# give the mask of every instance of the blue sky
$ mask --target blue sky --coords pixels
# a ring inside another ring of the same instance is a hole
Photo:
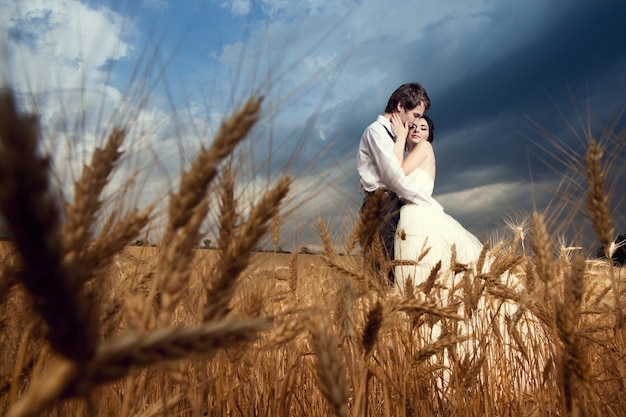
[[[584,191],[578,186],[583,179],[568,169],[568,156],[575,163],[583,149],[585,128],[607,144],[607,160],[613,164],[611,205],[617,233],[626,233],[626,221],[623,208],[624,124],[620,115],[625,109],[626,66],[625,29],[626,5],[617,0],[529,1],[474,0],[382,2],[378,0],[292,0],[146,0],[142,1],[0,0],[1,84],[12,87],[27,109],[37,109],[47,130],[67,132],[68,140],[50,134],[48,146],[65,185],[112,123],[137,108],[132,144],[126,145],[134,152],[111,185],[111,194],[136,172],[149,172],[136,199],[137,204],[165,196],[167,189],[176,183],[176,173],[200,145],[209,141],[221,118],[255,90],[264,95],[264,118],[242,150],[247,162],[240,170],[242,199],[251,199],[279,173],[290,172],[296,179],[290,207],[296,207],[285,230],[283,247],[315,243],[315,221],[320,216],[341,231],[350,225],[361,203],[355,166],[356,151],[362,130],[381,113],[391,92],[401,83],[416,81],[426,86],[433,104],[429,113],[436,125],[435,149],[439,169],[434,194],[448,212],[481,238],[489,237],[508,218],[520,219],[535,207],[560,216],[579,214]],[[559,224],[570,224],[569,237],[581,231],[590,245],[595,245],[584,220],[555,221],[555,234]]]

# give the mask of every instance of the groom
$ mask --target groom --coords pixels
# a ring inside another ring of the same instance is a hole
[[[419,83],[408,83],[400,86],[393,92],[388,101],[384,114],[377,117],[376,121],[369,125],[362,134],[357,155],[357,168],[360,178],[361,193],[364,197],[363,207],[367,204],[368,199],[377,189],[382,188],[385,198],[385,205],[383,209],[379,234],[382,243],[385,260],[391,260],[394,255],[394,239],[402,202],[408,201],[421,206],[434,206],[441,207],[430,195],[420,192],[423,186],[405,175],[399,162],[393,152],[395,137],[390,122],[392,114],[398,113],[402,122],[407,126],[414,123],[423,116],[430,106],[430,100],[424,88]],[[393,268],[389,268],[388,275],[389,280],[393,285],[394,279]]]

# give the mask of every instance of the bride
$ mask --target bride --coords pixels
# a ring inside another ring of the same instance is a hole
[[[476,277],[485,272],[492,276],[493,254],[484,253],[481,270],[477,271],[484,245],[457,221],[442,210],[406,203],[402,207],[395,237],[395,260],[404,263],[396,266],[393,293],[431,301],[443,306],[455,307],[462,320],[454,324],[430,321],[422,336],[422,343],[433,343],[440,337],[452,331],[469,336],[466,340],[456,345],[455,351],[476,363],[485,358],[492,380],[495,376],[511,384],[510,377],[518,365],[532,361],[532,366],[524,367],[525,371],[518,373],[513,384],[517,389],[527,389],[529,382],[540,380],[533,372],[543,369],[548,359],[540,352],[536,354],[527,346],[538,346],[538,342],[547,338],[537,317],[530,311],[516,303],[482,291],[474,294],[475,283],[480,287],[482,280],[475,281]],[[391,121],[397,138],[394,151],[406,175],[420,177],[420,183],[426,184],[429,196],[433,193],[436,168],[435,157],[431,143],[435,129],[432,122],[426,115],[408,128],[394,114]],[[499,278],[491,277],[520,295],[525,291],[520,279],[511,272],[498,271]],[[451,361],[445,355],[441,361],[442,382],[446,383],[451,380]],[[454,268],[456,264],[462,264],[469,274],[457,274]],[[437,271],[436,266],[440,261],[442,266]],[[404,158],[405,146],[408,153]],[[471,278],[465,281],[464,275]]]
[[[453,245],[456,252],[455,261],[470,267],[476,263],[484,245],[457,221],[443,211],[406,202],[402,207],[395,237],[395,250],[394,259],[408,261],[403,265],[396,266],[395,271],[396,281],[394,292],[404,293],[407,280],[411,279],[414,286],[418,286],[428,278],[433,268],[441,261],[441,271],[445,272],[450,270]],[[436,171],[436,163],[433,148],[431,143],[434,137],[434,125],[429,117],[425,116],[408,127],[402,123],[397,115],[393,115],[391,122],[397,138],[394,148],[394,153],[401,165],[405,174],[414,178],[419,177],[421,183],[426,185],[425,193],[432,196]]]

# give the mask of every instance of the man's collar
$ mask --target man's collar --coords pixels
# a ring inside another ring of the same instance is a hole
[[[377,119],[377,122],[381,123],[389,135],[391,139],[395,142],[396,138],[392,131],[391,124],[390,120],[389,120],[383,115],[379,115]]]

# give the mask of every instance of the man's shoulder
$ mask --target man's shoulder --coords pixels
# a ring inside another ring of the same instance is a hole
[[[368,125],[365,129],[363,133],[363,136],[372,135],[380,135],[380,134],[385,132],[385,126],[381,123],[379,119],[377,119]]]
[[[371,129],[382,130],[386,127],[378,120],[376,120],[374,121],[368,125],[367,129]]]

